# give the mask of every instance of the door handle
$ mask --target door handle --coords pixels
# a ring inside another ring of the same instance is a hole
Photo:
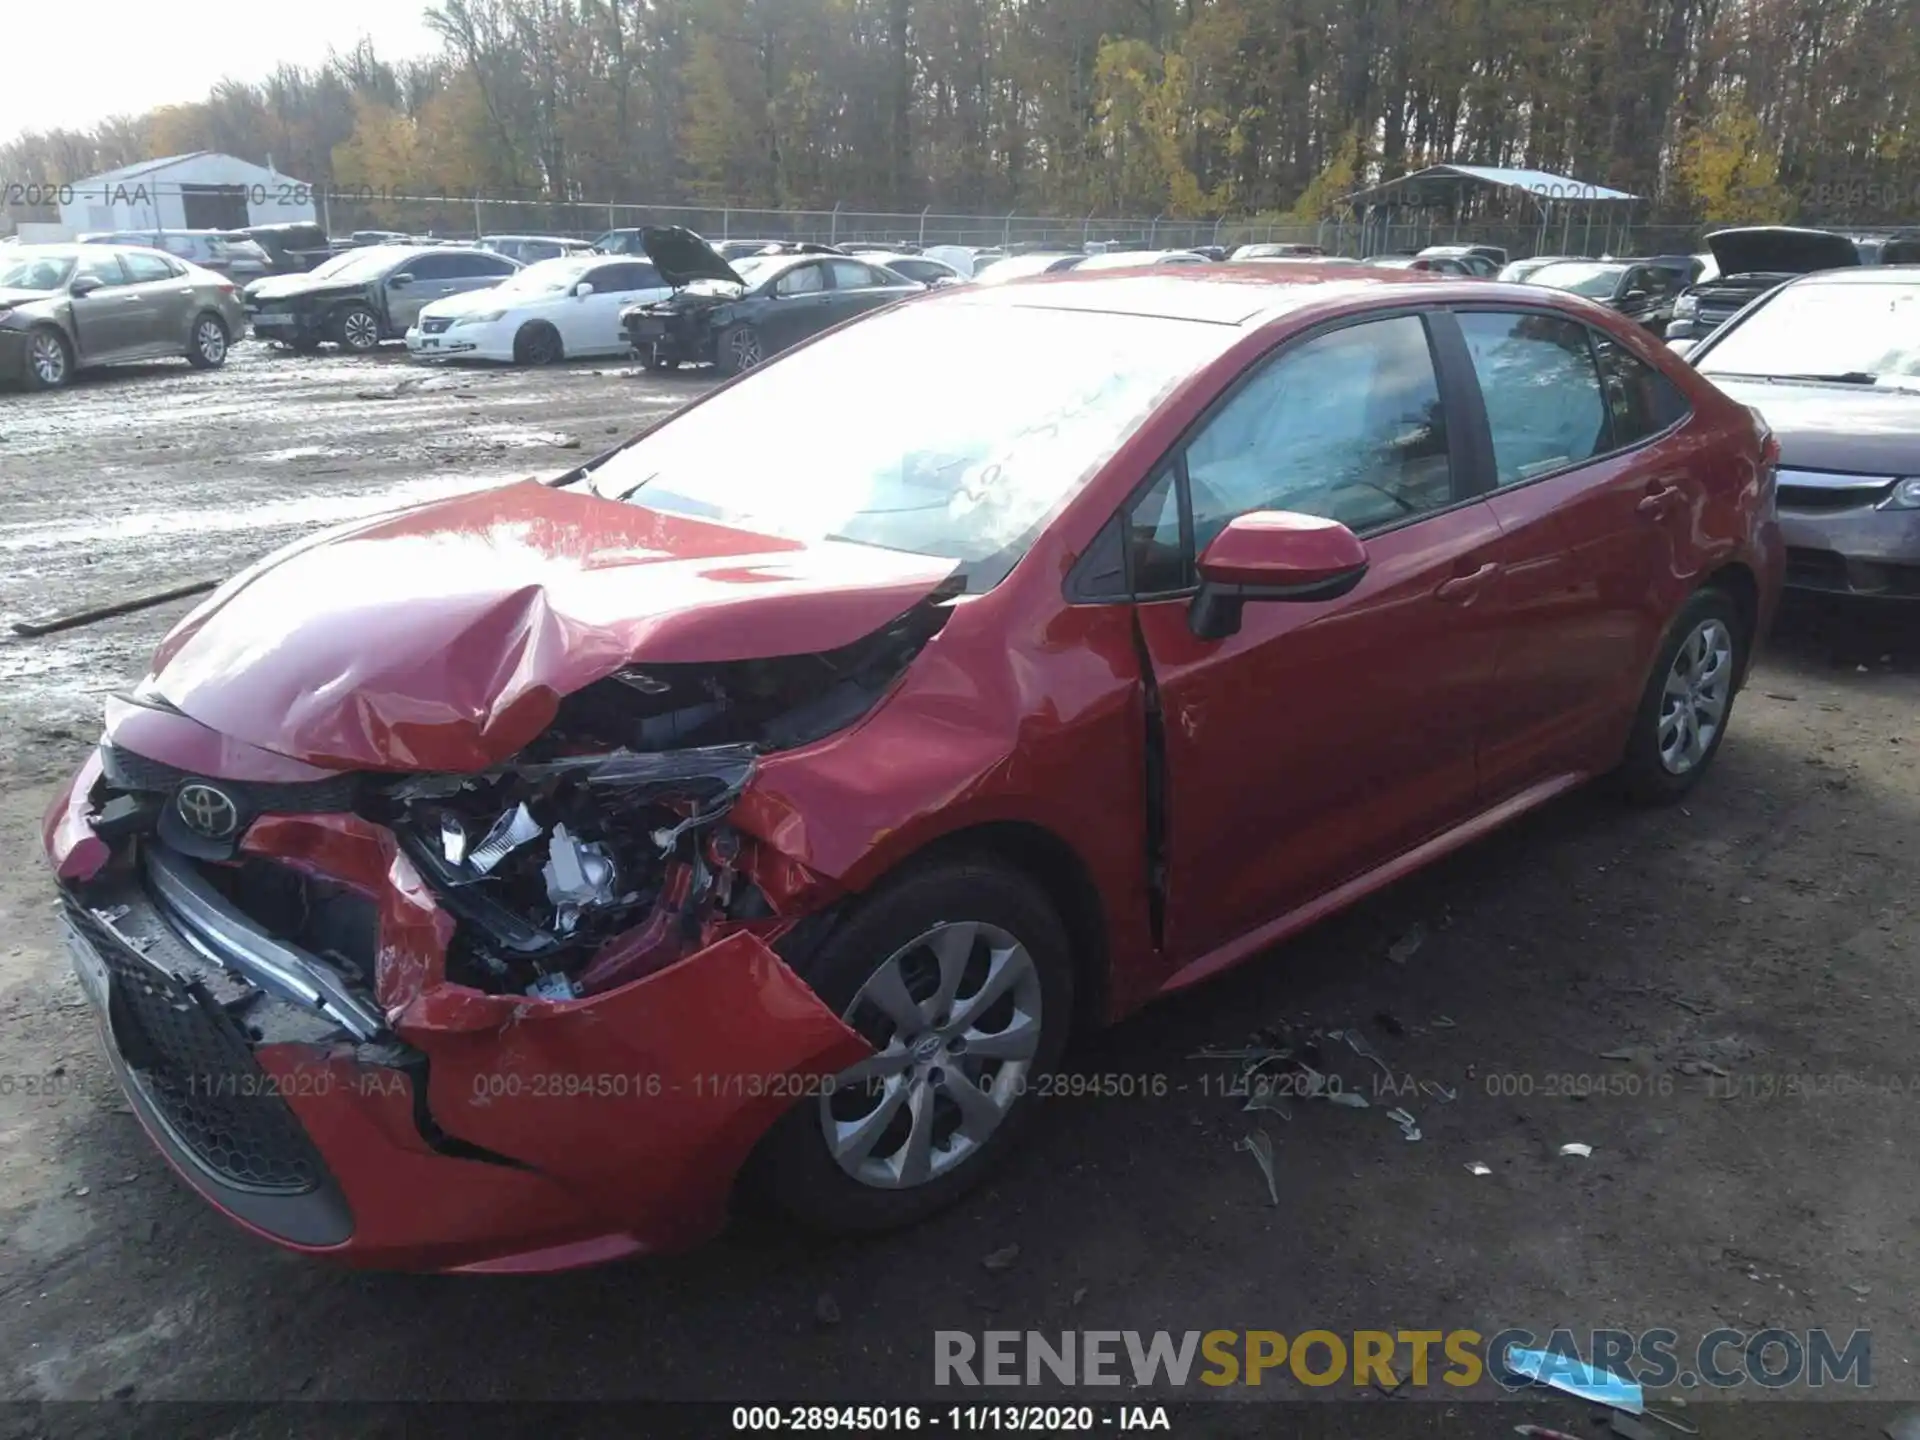
[[[1469,574],[1457,576],[1441,583],[1434,592],[1434,598],[1444,601],[1470,602],[1487,582],[1497,573],[1500,567],[1495,562],[1488,562]]]
[[[1635,506],[1638,514],[1656,518],[1663,516],[1670,507],[1682,497],[1679,488],[1670,485],[1658,484]]]

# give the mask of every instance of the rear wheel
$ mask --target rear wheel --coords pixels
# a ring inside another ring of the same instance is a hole
[[[516,363],[527,365],[545,365],[555,363],[564,358],[564,348],[560,336],[552,326],[542,322],[529,322],[516,333],[513,350]]]
[[[334,315],[332,323],[332,338],[345,349],[356,354],[369,353],[377,347],[380,339],[380,330],[378,318],[369,306],[358,304],[346,306]]]
[[[753,326],[742,324],[731,327],[720,336],[716,344],[716,367],[723,376],[734,376],[759,365],[765,358],[761,336]]]
[[[1737,604],[1723,590],[1708,587],[1691,596],[1671,625],[1641,702],[1619,774],[1629,799],[1645,804],[1669,803],[1683,797],[1697,782],[1715,756],[1725,734],[1748,643]]]
[[[205,313],[196,318],[191,334],[186,357],[195,368],[208,369],[220,367],[226,361],[229,345],[229,339],[224,322],[216,315]]]
[[[68,383],[72,375],[73,361],[71,349],[64,335],[52,326],[41,326],[28,333],[25,350],[24,378],[28,388],[38,390],[60,388]]]
[[[837,1232],[877,1231],[916,1222],[951,1204],[984,1180],[1012,1147],[1029,1117],[1038,1078],[1054,1069],[1065,1046],[1073,1004],[1072,964],[1066,930],[1044,893],[1024,877],[987,860],[955,860],[907,874],[879,889],[845,920],[801,970],[818,995],[873,1046],[876,1054],[839,1075],[831,1092],[801,1101],[769,1134],[754,1158],[754,1179],[783,1209],[809,1226]]]

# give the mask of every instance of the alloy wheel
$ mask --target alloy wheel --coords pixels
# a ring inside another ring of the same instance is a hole
[[[67,369],[67,359],[65,349],[58,337],[50,332],[43,331],[35,334],[30,342],[28,360],[38,382],[45,387],[57,386],[65,380]]]
[[[209,365],[217,365],[225,358],[227,343],[225,331],[219,323],[209,318],[201,321],[195,332],[195,346],[202,359]]]
[[[734,333],[730,342],[732,360],[736,371],[744,371],[757,365],[762,359],[761,346],[757,333],[749,328],[741,328]]]
[[[932,927],[887,958],[865,982],[842,1018],[874,1046],[875,1054],[838,1075],[832,1089],[820,1099],[820,1120],[827,1149],[841,1169],[863,1184],[883,1189],[911,1189],[947,1174],[983,1147],[1023,1093],[1042,1035],[1042,990],[1039,971],[1025,945],[1004,929],[981,922],[947,922]]]
[[[1731,696],[1733,672],[1733,641],[1727,625],[1717,617],[1700,621],[1687,636],[1676,653],[1663,688],[1657,740],[1662,765],[1671,775],[1687,775],[1702,762],[1721,730]]]
[[[372,349],[378,342],[378,332],[377,321],[373,315],[364,311],[354,311],[347,316],[343,325],[343,334],[348,346],[356,350]]]

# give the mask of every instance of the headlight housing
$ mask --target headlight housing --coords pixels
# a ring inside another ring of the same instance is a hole
[[[1920,477],[1909,477],[1897,481],[1888,497],[1878,507],[1887,510],[1920,510]]]
[[[452,327],[456,328],[464,326],[495,323],[505,318],[506,310],[495,310],[464,315],[456,318],[452,321]]]
[[[1699,307],[1699,296],[1690,293],[1681,295],[1675,302],[1672,314],[1676,317],[1689,316],[1697,314]]]

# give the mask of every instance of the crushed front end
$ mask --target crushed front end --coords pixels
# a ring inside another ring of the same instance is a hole
[[[734,823],[761,754],[808,743],[863,716],[942,621],[938,607],[925,606],[837,652],[726,664],[626,667],[563,698],[542,736],[504,763],[471,772],[332,770],[222,736],[175,709],[151,687],[109,704],[104,740],[48,811],[45,832],[75,967],[135,1111],[175,1170],[230,1216],[275,1242],[376,1267],[427,1269],[553,1269],[698,1242],[722,1224],[733,1179],[760,1136],[809,1086],[871,1053],[776,952],[790,930],[835,899],[834,887]]]

